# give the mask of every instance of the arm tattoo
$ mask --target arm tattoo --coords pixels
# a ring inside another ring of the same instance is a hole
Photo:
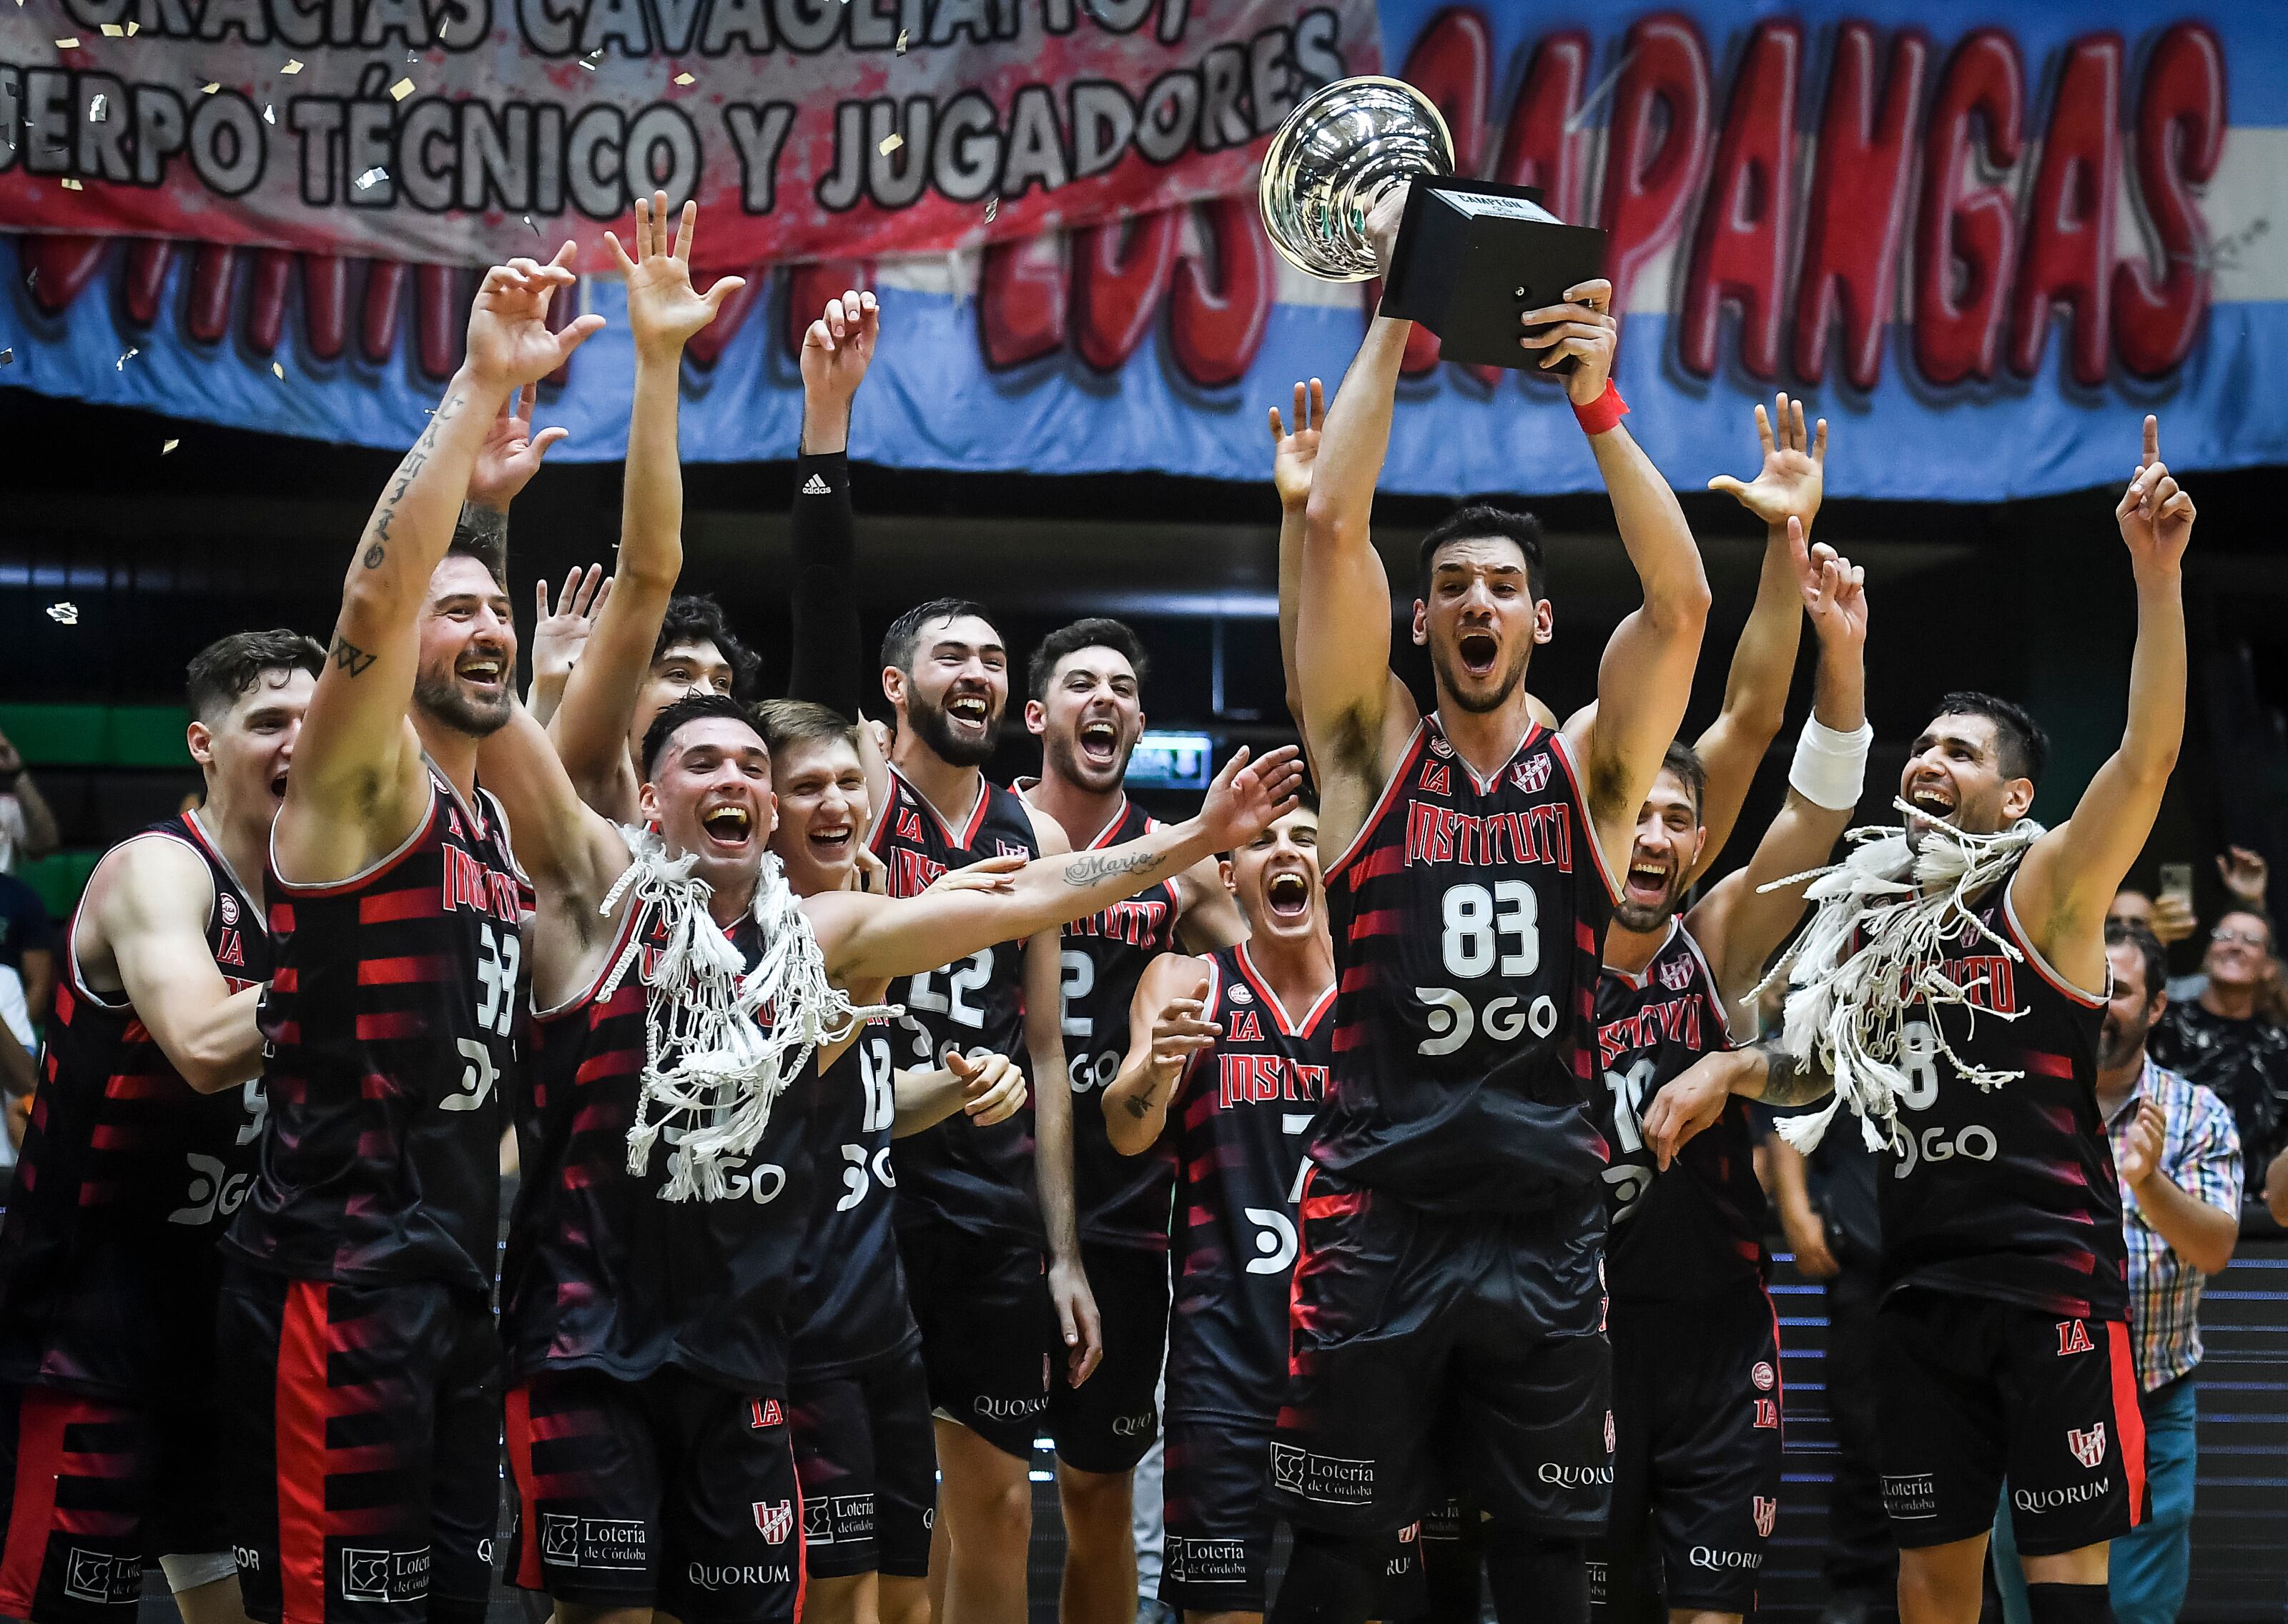
[[[353,678],[361,676],[374,662],[377,656],[359,648],[338,633],[330,652],[333,663]]]
[[[457,524],[453,541],[456,545],[478,548],[495,554],[504,552],[507,535],[508,516],[505,511],[482,505],[473,500],[465,502]]]
[[[1140,1120],[1145,1117],[1149,1108],[1149,1102],[1147,1094],[1136,1094],[1130,1097],[1125,1103],[1128,1110],[1132,1118]]]
[[[1083,889],[1104,879],[1125,875],[1140,879],[1164,865],[1164,853],[1138,852],[1124,858],[1104,854],[1086,853],[1069,859],[1062,873],[1066,884]]]
[[[1773,1047],[1766,1047],[1767,1075],[1760,1098],[1765,1105],[1783,1108],[1810,1104],[1824,1098],[1834,1088],[1832,1073],[1814,1063],[1799,1061]]]

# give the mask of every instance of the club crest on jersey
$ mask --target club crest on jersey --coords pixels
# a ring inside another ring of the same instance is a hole
[[[1227,995],[1230,1001],[1235,1004],[1246,1004],[1253,1002],[1253,994],[1245,985],[1235,981],[1227,988]]]
[[[919,842],[924,838],[923,828],[918,812],[911,808],[901,808],[895,831],[900,839]]]
[[[2101,1421],[2086,1431],[2076,1429],[2068,1429],[2067,1440],[2070,1450],[2085,1469],[2095,1470],[2103,1463],[2107,1448],[2105,1423]]]
[[[775,1502],[751,1502],[756,1525],[765,1540],[772,1545],[783,1544],[794,1530],[794,1505],[791,1499]]]
[[[780,1401],[775,1398],[751,1399],[751,1429],[758,1430],[779,1426],[783,1423],[783,1416]]]
[[[1449,741],[1441,735],[1433,733],[1428,741],[1429,749],[1435,755],[1441,757],[1450,757],[1453,754],[1453,748]]]
[[[1760,1391],[1770,1391],[1776,1383],[1776,1374],[1773,1366],[1769,1362],[1759,1360],[1752,1367],[1751,1375],[1753,1385]]]
[[[1529,794],[1539,794],[1548,783],[1552,768],[1550,756],[1541,753],[1517,764],[1511,771],[1512,782],[1521,790]]]
[[[226,926],[236,925],[240,911],[236,899],[226,891],[218,895],[218,913],[220,922]]]
[[[2078,1319],[2056,1323],[2059,1342],[2057,1355],[2062,1357],[2094,1351],[2087,1333],[2085,1322]]]
[[[1246,1010],[1239,1013],[1234,1018],[1227,1041],[1235,1042],[1260,1042],[1262,1038],[1259,1019],[1254,1010]]]
[[[1752,1496],[1752,1511],[1754,1525],[1760,1537],[1769,1538],[1776,1525],[1776,1512],[1778,1508],[1776,1499],[1760,1496]]]
[[[1678,959],[1663,963],[1658,968],[1658,976],[1664,986],[1672,992],[1682,992],[1692,978],[1694,966],[1688,959]]]
[[[1443,796],[1450,793],[1450,770],[1446,764],[1437,761],[1425,762],[1419,783],[1420,791],[1426,794]]]
[[[1033,854],[1029,848],[1023,844],[997,838],[996,844],[998,855],[1029,860]]]

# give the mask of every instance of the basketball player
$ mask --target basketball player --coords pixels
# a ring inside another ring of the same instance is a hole
[[[261,881],[266,844],[323,652],[298,633],[235,633],[210,646],[189,663],[187,744],[205,782],[204,804],[117,844],[93,869],[69,931],[44,1068],[0,1240],[0,1613],[40,1623],[133,1620],[146,1557],[157,1557],[187,1624],[227,1624],[243,1618],[219,1499],[218,1423],[211,1339],[218,1285],[217,1232],[243,1198],[264,1108],[256,1005],[271,966]]]
[[[1137,1580],[1132,1508],[1134,1470],[1159,1434],[1156,1397],[1169,1317],[1168,1216],[1174,1168],[1167,1154],[1124,1158],[1108,1141],[1097,1094],[1112,1081],[1129,1046],[1129,1008],[1145,967],[1180,940],[1190,953],[1206,952],[1243,939],[1248,930],[1212,859],[1063,930],[1061,1015],[1073,1102],[1074,1183],[1082,1262],[1102,1327],[1104,1362],[1084,1385],[1051,1384],[1049,1413],[1067,1542],[1061,1616],[1067,1624],[1125,1624],[1134,1610]],[[1151,827],[1152,820],[1127,799],[1122,784],[1145,721],[1140,693],[1148,661],[1134,632],[1117,620],[1089,617],[1051,632],[1030,658],[1025,725],[1043,741],[1041,778],[1017,786],[1033,812],[1054,819],[1076,851],[1118,844]]]
[[[1900,1610],[1904,1624],[1966,1624],[1976,1616],[1991,1510],[2006,1477],[2036,1624],[2085,1624],[2109,1619],[2107,1542],[2144,1517],[2143,1436],[2127,1333],[2125,1266],[2117,1181],[2093,1090],[2107,970],[2101,928],[2109,904],[2149,835],[2181,740],[2187,660],[2180,572],[2196,509],[2160,459],[2156,419],[2146,417],[2142,457],[2117,511],[2137,592],[2139,622],[2123,745],[2092,780],[2070,820],[2049,831],[2028,818],[2047,748],[2040,729],[2020,707],[1987,694],[1949,693],[1911,749],[1899,788],[1909,810],[1900,838],[1854,854],[1870,881],[1920,879],[1915,890],[1865,907],[1857,887],[1824,901],[1790,961],[1794,985],[1783,1040],[1752,1054],[1706,1060],[1647,1135],[1664,1149],[1700,1126],[1719,1086],[1791,1102],[1813,1097],[1848,1067],[1842,1097],[1783,1134],[1807,1150],[1846,1099],[1897,1157],[1883,1181],[1879,1407],[1885,1501],[1901,1550]]]
[[[1534,521],[1488,507],[1466,508],[1424,538],[1412,635],[1430,649],[1440,708],[1423,718],[1388,670],[1389,591],[1367,524],[1409,324],[1378,317],[1328,416],[1307,503],[1295,650],[1304,728],[1322,784],[1322,833],[1340,853],[1326,874],[1339,980],[1332,1097],[1311,1148],[1292,1309],[1290,1390],[1272,1445],[1274,1505],[1297,1525],[1295,1553],[1273,1614],[1283,1624],[1364,1619],[1370,1572],[1365,1541],[1417,1519],[1443,1481],[1485,1509],[1496,1604],[1505,1618],[1581,1620],[1588,1605],[1582,1541],[1602,1529],[1613,1448],[1601,1272],[1602,1143],[1589,1115],[1598,955],[1635,818],[1684,710],[1710,596],[1696,548],[1669,487],[1619,424],[1608,284],[1569,289],[1572,302],[1525,313],[1521,345],[1550,364],[1570,359],[1566,387],[1607,486],[1645,598],[1608,646],[1593,719],[1554,736],[1531,718],[1522,682],[1533,646],[1551,633]],[[1370,222],[1385,256],[1403,198],[1394,193]]]
[[[632,837],[583,804],[537,724],[520,713],[486,749],[485,767],[521,825],[539,898],[534,947],[539,1080],[519,1129],[526,1175],[503,1301],[510,1362],[509,1434],[520,1500],[517,1574],[583,1615],[663,1609],[687,1624],[795,1618],[800,1610],[803,1531],[784,1413],[789,1336],[786,1295],[809,1229],[808,1183],[822,1161],[804,1126],[819,1107],[820,1069],[860,1034],[847,994],[1114,901],[1142,875],[1177,867],[1270,821],[1298,774],[1291,751],[1227,766],[1198,819],[1105,852],[1070,857],[1009,876],[1005,889],[951,888],[900,901],[846,890],[797,900],[762,859],[773,823],[770,757],[760,734],[735,701],[695,695],[663,710],[646,744],[645,834]],[[757,1093],[678,1092],[682,1063],[736,1053],[771,1086]],[[738,1002],[711,1002],[707,941],[726,936],[740,962],[725,980]],[[680,1099],[694,1112],[647,1123],[651,1104]],[[747,1138],[709,1146],[761,1110]],[[957,1052],[948,1062],[967,1079],[979,1066]],[[767,1034],[739,1010],[771,1010]]]
[[[275,961],[261,1016],[268,1110],[253,1184],[225,1241],[219,1353],[234,1533],[247,1613],[265,1621],[447,1620],[478,1624],[489,1600],[498,1441],[497,1349],[489,1303],[496,1250],[500,1091],[516,1083],[524,890],[498,807],[475,785],[478,742],[508,717],[517,644],[505,588],[493,563],[454,541],[455,522],[481,446],[521,386],[537,383],[602,323],[592,314],[550,332],[549,299],[574,281],[569,242],[548,265],[520,259],[487,272],[470,313],[465,360],[379,501],[354,555],[326,663],[317,680],[271,839],[266,891]]]
[[[1076,1387],[1090,1378],[1103,1351],[1098,1316],[1079,1254],[1073,1193],[1072,1092],[1053,1085],[1034,1090],[1031,1108],[989,1129],[959,1115],[897,1144],[895,1223],[934,1411],[942,1485],[931,1571],[933,1614],[981,1624],[1021,1624],[1025,1615],[1032,1442],[1049,1401],[1054,1347],[1067,1354],[1057,1380]],[[981,772],[997,741],[1009,688],[1003,638],[977,604],[941,598],[911,609],[891,625],[881,646],[880,680],[897,718],[869,842],[893,897],[913,897],[942,873],[995,855],[1058,858],[1071,849],[1060,828]],[[1061,970],[1057,932],[1045,931],[1027,942],[1005,941],[893,986],[889,1001],[903,1006],[914,1035],[901,1063],[929,1067],[951,1052],[1028,1054],[1037,1081],[1067,1076],[1060,1018]]]
[[[610,587],[547,727],[568,771],[589,804],[618,822],[636,820],[640,749],[651,723],[663,708],[691,693],[735,694],[751,686],[759,661],[729,630],[721,607],[709,596],[675,594],[682,563],[683,495],[678,440],[681,356],[689,337],[705,327],[743,278],[721,277],[702,297],[692,289],[688,262],[698,212],[688,202],[672,230],[664,194],[636,198],[632,254],[613,248],[626,284],[630,325],[640,333],[624,485],[621,542]]]

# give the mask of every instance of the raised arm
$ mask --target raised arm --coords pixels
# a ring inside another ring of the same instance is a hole
[[[568,574],[552,612],[548,582],[544,577],[536,581],[536,619],[530,643],[532,679],[525,704],[544,728],[560,704],[566,685],[592,631],[595,617],[608,602],[612,583],[600,565],[591,564],[584,574],[576,566]]]
[[[791,519],[792,564],[790,697],[822,703],[855,722],[860,717],[870,667],[862,644],[857,598],[857,558],[846,450],[853,400],[870,362],[878,337],[879,313],[874,294],[852,289],[831,301],[806,332],[801,353],[804,406]]]
[[[24,858],[39,858],[58,850],[60,843],[58,826],[52,812],[14,745],[0,733],[0,794],[15,796],[24,828],[20,855]]]
[[[1807,434],[1802,404],[1782,392],[1768,416],[1760,402],[1754,409],[1762,463],[1752,482],[1721,475],[1711,479],[1709,488],[1730,494],[1767,524],[1767,543],[1755,599],[1731,659],[1721,712],[1696,744],[1707,775],[1701,812],[1706,836],[1694,875],[1708,870],[1728,843],[1758,769],[1782,726],[1799,642],[1801,618],[1798,564],[1791,548],[1788,520],[1795,518],[1807,539],[1822,498],[1828,424],[1823,417]]]
[[[636,377],[624,487],[623,530],[611,597],[603,606],[548,731],[582,797],[610,816],[633,821],[638,784],[626,744],[639,696],[680,569],[683,506],[678,424],[681,357],[689,337],[707,326],[743,279],[724,277],[703,297],[691,285],[688,259],[698,210],[687,202],[672,239],[664,194],[636,200],[632,258],[611,232],[606,239],[626,281],[628,317],[636,354]]]
[[[1223,882],[1219,860],[1214,856],[1200,860],[1178,876],[1175,883],[1180,913],[1176,929],[1177,940],[1188,953],[1204,954],[1245,940],[1251,932],[1231,890]]]
[[[261,1072],[263,1040],[256,1024],[260,986],[234,992],[217,969],[207,939],[208,916],[215,894],[203,861],[175,840],[149,837],[129,840],[104,859],[90,880],[87,905],[75,924],[82,947],[81,960],[91,977],[115,974],[123,995],[175,1069],[199,1093],[218,1092],[244,1082]]]
[[[2104,987],[2106,970],[2101,926],[2108,907],[2149,834],[2181,743],[2187,687],[2187,650],[2181,569],[2197,511],[2160,459],[2157,418],[2147,416],[2140,465],[2116,511],[2120,532],[2130,555],[2138,605],[2138,633],[2132,661],[2126,724],[2120,749],[2096,772],[2070,820],[2047,833],[2029,851],[2013,887],[2013,904],[2038,951],[2067,978],[2081,987]]]
[[[520,385],[544,376],[602,323],[600,316],[582,315],[558,334],[547,330],[546,313],[552,296],[572,284],[569,242],[546,266],[524,258],[489,270],[470,313],[466,358],[416,445],[392,476],[357,545],[330,650],[303,726],[273,844],[282,871],[307,881],[332,880],[354,872],[409,835],[425,801],[425,770],[418,741],[407,717],[418,661],[417,622],[433,570],[447,551],[476,457],[504,403]]]
[[[1867,748],[1872,738],[1865,724],[1863,654],[1867,620],[1863,572],[1823,546],[1807,551],[1799,522],[1791,519],[1785,527],[1793,586],[1802,610],[1813,622],[1820,652],[1815,684],[1813,717],[1799,746],[1785,802],[1744,868],[1720,881],[1690,913],[1687,923],[1711,959],[1728,1016],[1761,977],[1765,962],[1792,929],[1804,907],[1803,885],[1765,893],[1763,885],[1824,865],[1851,820],[1862,792]]]
[[[1620,538],[1641,582],[1644,602],[1616,628],[1601,660],[1595,712],[1568,724],[1567,735],[1585,771],[1587,807],[1609,867],[1617,873],[1626,861],[1638,812],[1685,715],[1711,596],[1698,551],[1673,492],[1619,420],[1617,396],[1608,392],[1617,332],[1609,311],[1611,284],[1601,279],[1568,289],[1566,304],[1526,313],[1522,322],[1540,329],[1521,342],[1545,352],[1545,368],[1569,355],[1576,361],[1566,384],[1611,499]]]
[[[1309,739],[1303,721],[1296,643],[1304,553],[1304,530],[1314,469],[1326,414],[1323,382],[1316,377],[1294,384],[1294,429],[1290,432],[1276,405],[1269,408],[1269,424],[1274,447],[1273,480],[1282,513],[1278,541],[1278,622],[1286,707],[1305,740],[1307,761]]]
[[[1210,970],[1205,959],[1164,953],[1147,966],[1132,999],[1129,1047],[1116,1076],[1102,1095],[1101,1106],[1110,1144],[1118,1153],[1129,1156],[1143,1153],[1159,1140],[1180,1081],[1194,1060],[1212,1049],[1221,1029],[1205,1018],[1204,1002],[1210,992]]]
[[[986,947],[1047,931],[1131,897],[1154,879],[1251,839],[1293,804],[1302,772],[1295,747],[1283,747],[1251,764],[1246,749],[1237,752],[1217,776],[1198,815],[1180,824],[1161,826],[1124,845],[1034,860],[1008,876],[1005,889],[934,889],[916,899],[891,899],[861,892],[830,892],[806,901],[831,978],[843,984],[922,972]]]

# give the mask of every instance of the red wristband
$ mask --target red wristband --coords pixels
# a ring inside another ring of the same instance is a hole
[[[1599,399],[1585,406],[1575,405],[1572,409],[1584,433],[1593,436],[1610,431],[1630,409],[1609,377]]]

